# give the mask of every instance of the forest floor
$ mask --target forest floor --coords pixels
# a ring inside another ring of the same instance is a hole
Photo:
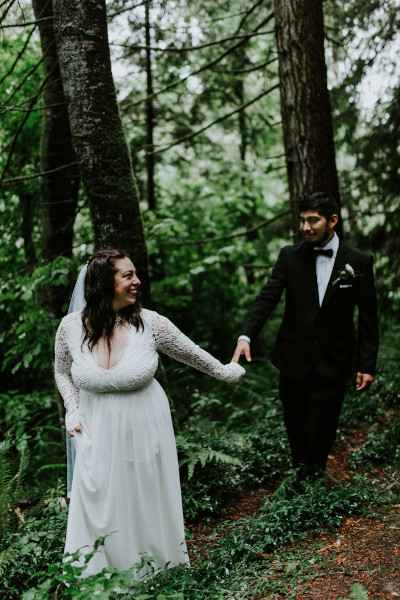
[[[312,573],[305,579],[298,579],[295,590],[282,579],[282,593],[269,594],[267,579],[264,594],[255,596],[253,600],[278,600],[290,598],[312,598],[316,600],[335,600],[349,598],[352,584],[361,584],[368,593],[368,600],[388,600],[400,597],[400,504],[377,509],[369,515],[348,517],[335,531],[322,530],[310,533],[285,546],[284,551],[297,549],[300,556],[307,557],[311,555]],[[192,562],[196,562],[196,557],[206,556],[208,548],[212,547],[218,536],[217,530],[223,522],[234,522],[237,518],[255,515],[270,494],[274,492],[280,482],[271,481],[270,485],[254,490],[244,490],[227,499],[223,514],[217,519],[195,520],[186,524],[193,537],[188,544]],[[329,458],[327,470],[326,486],[335,485],[353,478],[347,459],[349,452],[358,448],[366,441],[367,433],[362,428],[342,429]],[[368,477],[372,485],[383,486],[387,488],[398,486],[400,482],[394,478],[390,471],[375,467]],[[276,578],[283,578],[284,564],[277,558],[276,563],[276,575],[272,574],[276,588]]]

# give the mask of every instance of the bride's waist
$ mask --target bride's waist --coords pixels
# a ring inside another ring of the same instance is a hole
[[[155,380],[152,378],[145,382],[141,382],[136,384],[124,385],[115,385],[110,384],[106,386],[99,386],[93,385],[82,388],[80,388],[80,399],[88,399],[97,398],[114,400],[117,398],[128,397],[147,390]]]

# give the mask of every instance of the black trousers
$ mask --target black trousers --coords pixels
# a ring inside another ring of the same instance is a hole
[[[325,469],[328,454],[335,440],[337,426],[344,396],[346,382],[342,381],[331,384],[327,384],[320,380],[315,372],[311,372],[304,380],[297,381],[281,374],[280,381],[280,395],[284,410],[284,419],[291,450],[293,468],[303,464],[311,474],[314,470]]]

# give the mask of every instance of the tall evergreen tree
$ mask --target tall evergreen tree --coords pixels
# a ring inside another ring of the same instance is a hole
[[[148,260],[142,221],[139,206],[139,196],[126,140],[120,117],[112,74],[108,40],[106,5],[105,0],[93,2],[85,0],[54,0],[55,29],[59,61],[75,150],[90,209],[96,247],[118,247],[128,252],[137,266],[142,283],[142,290],[145,300],[149,298]]]
[[[330,99],[327,84],[327,72],[324,53],[324,38],[323,9],[321,0],[305,0],[301,3],[294,0],[274,0],[275,10],[277,44],[279,56],[279,67],[282,120],[292,216],[292,226],[295,240],[299,239],[298,219],[299,215],[298,202],[308,194],[317,191],[331,191],[339,202],[339,188],[335,157]]]

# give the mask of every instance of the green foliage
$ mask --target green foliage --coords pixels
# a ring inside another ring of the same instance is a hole
[[[368,600],[369,596],[368,597],[368,593],[362,585],[358,583],[356,583],[351,585],[351,589],[350,598],[338,598],[338,600]]]
[[[44,299],[48,286],[55,287],[67,285],[75,275],[75,267],[78,257],[73,260],[60,256],[50,262],[39,265],[30,276],[28,272],[18,277],[13,277],[11,269],[9,278],[0,282],[0,323],[1,327],[0,340],[0,353],[3,357],[2,366],[3,378],[13,381],[15,375],[23,378],[23,383],[19,384],[21,389],[29,389],[34,381],[35,389],[39,381],[41,388],[48,386],[52,380],[52,367],[54,356],[54,338],[60,320],[44,306]],[[65,297],[65,313],[68,306],[69,298]]]
[[[35,392],[23,394],[12,391],[7,394],[0,394],[0,423],[2,432],[12,432],[13,443],[9,450],[10,456],[17,460],[17,453],[30,449],[30,469],[25,475],[26,484],[29,488],[29,496],[32,501],[44,494],[49,487],[56,487],[59,477],[64,477],[65,471],[65,435],[61,427],[55,392]]]
[[[183,455],[179,462],[180,467],[186,464],[188,471],[188,479],[190,480],[194,474],[195,466],[199,463],[204,468],[207,463],[213,461],[225,466],[225,468],[229,465],[238,466],[240,467],[242,463],[239,459],[217,451],[211,448],[199,448],[197,444],[179,434],[176,439],[177,450],[180,455]]]
[[[5,535],[8,531],[16,526],[17,520],[14,513],[21,490],[22,483],[22,479],[27,469],[28,463],[28,454],[27,450],[22,450],[19,460],[17,471],[13,474],[13,466],[10,461],[9,456],[10,440],[8,439],[0,443],[0,543],[2,543]],[[0,560],[0,568],[2,568],[2,564]]]
[[[399,444],[400,436],[400,418],[398,418],[382,433],[373,433],[369,435],[365,444],[358,450],[352,453],[350,459],[352,465],[357,467],[361,466],[365,467],[371,464],[395,464],[400,465],[400,448]]]
[[[164,599],[181,598],[185,600],[196,600],[223,599],[231,595],[239,599],[251,598],[265,590],[280,592],[304,580],[309,576],[312,564],[322,559],[316,555],[287,550],[277,554],[273,550],[311,529],[334,528],[345,515],[364,513],[370,507],[387,501],[387,497],[366,485],[361,478],[355,487],[347,485],[327,491],[322,484],[309,485],[306,493],[291,500],[267,500],[264,508],[259,515],[238,520],[234,524],[228,522],[221,525],[221,535],[216,537],[214,545],[203,560],[197,560],[189,570],[182,566],[163,572],[145,582],[133,582],[133,573],[144,564],[119,574],[112,569],[105,569],[102,574],[79,581],[77,577],[81,569],[59,560],[38,574],[40,582],[24,594],[23,600],[47,600],[50,594],[57,599],[87,598],[98,589],[102,598],[112,598],[115,587],[130,588],[135,587],[135,598],[146,599]],[[79,552],[72,556],[78,558]],[[97,546],[103,542],[99,539]]]
[[[386,413],[387,407],[397,405],[400,401],[400,374],[398,370],[398,350],[394,344],[391,347],[390,355],[385,351],[381,353],[377,367],[377,375],[372,386],[368,389],[360,393],[354,389],[354,377],[350,380],[340,418],[340,425],[345,426],[350,426],[355,425],[361,422],[372,422],[376,416],[382,416]],[[381,341],[384,348],[387,344],[386,337],[392,337],[385,333],[385,338]]]

